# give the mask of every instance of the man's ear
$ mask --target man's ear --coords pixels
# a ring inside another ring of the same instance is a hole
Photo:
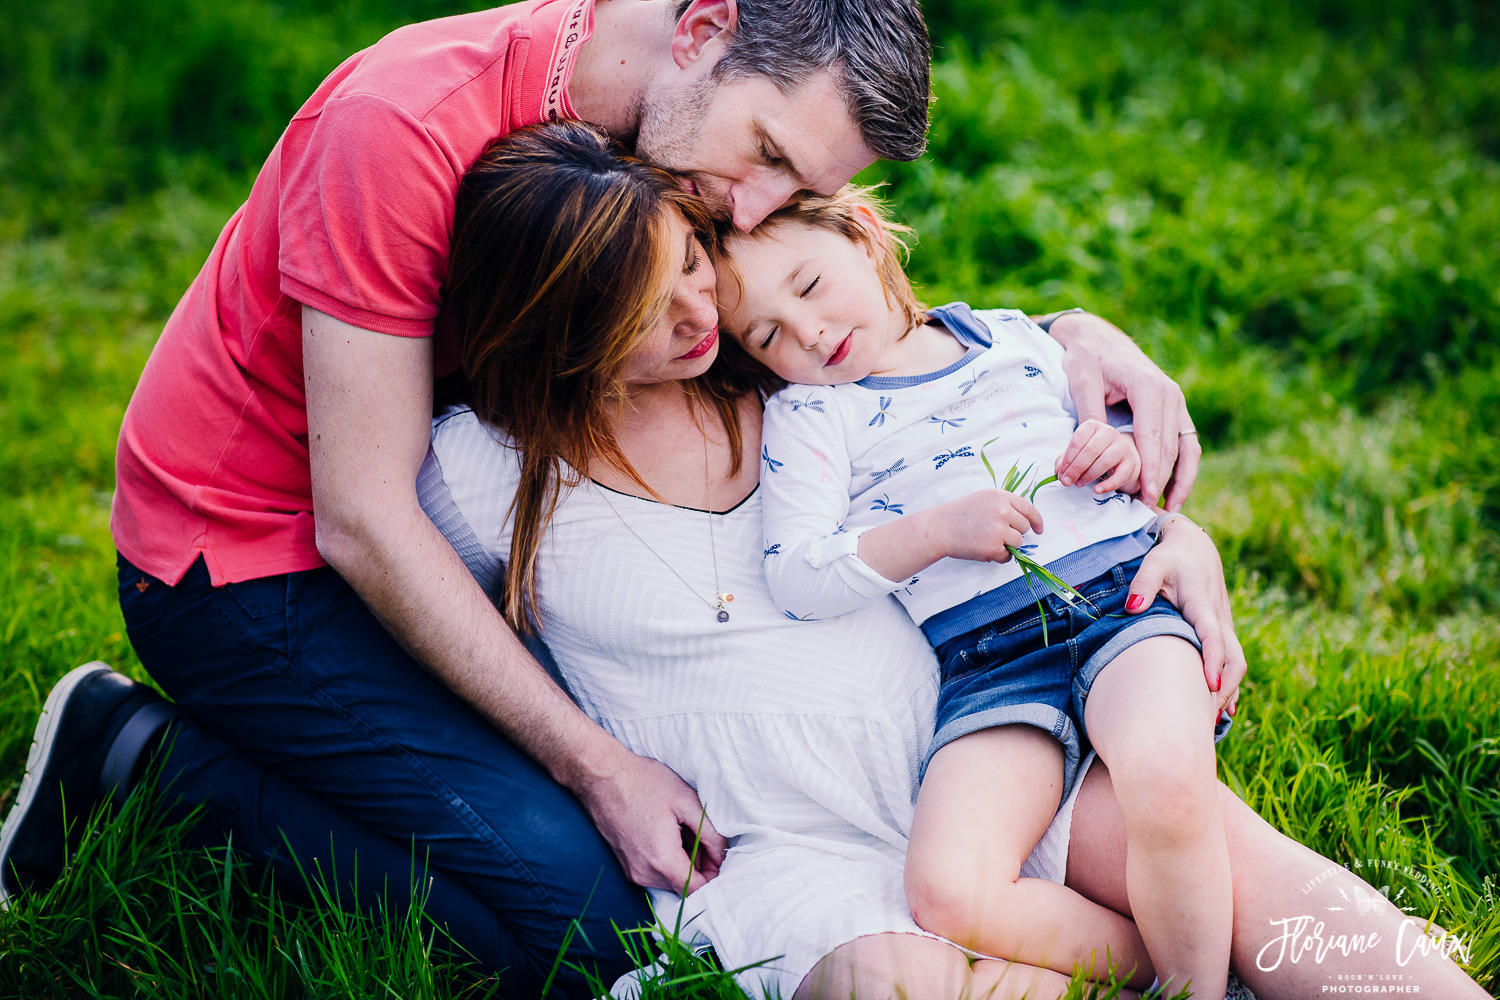
[[[866,244],[873,259],[876,250],[885,250],[887,243],[887,232],[876,213],[870,206],[863,204],[856,204],[853,208],[853,217],[855,222],[866,231],[868,237]]]
[[[737,9],[735,0],[694,0],[675,25],[672,40],[672,56],[678,66],[683,69],[698,61],[707,53],[713,53],[715,58],[722,54],[723,43],[733,34],[737,25]],[[718,39],[719,45],[711,44]]]

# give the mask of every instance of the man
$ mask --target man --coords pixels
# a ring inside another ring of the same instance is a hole
[[[664,765],[633,755],[586,717],[514,636],[419,507],[413,482],[427,445],[434,377],[454,370],[457,353],[440,317],[455,190],[464,171],[494,136],[554,116],[578,117],[604,124],[747,230],[802,189],[830,194],[876,158],[915,159],[925,145],[929,51],[918,0],[533,0],[512,6],[405,27],[340,65],[295,116],[168,324],[143,374],[122,426],[112,527],[119,553],[121,605],[134,648],[175,706],[97,664],[74,671],[52,692],[38,726],[36,755],[0,841],[0,892],[54,881],[64,858],[62,801],[76,818],[103,794],[121,798],[152,758],[173,795],[206,808],[201,830],[232,833],[236,846],[273,865],[336,859],[366,901],[425,864],[427,910],[516,996],[534,992],[546,976],[570,919],[582,916],[587,941],[575,941],[570,959],[601,964],[606,981],[625,961],[609,923],[631,926],[648,917],[637,885],[695,888],[713,875],[726,843],[702,818],[696,794]],[[1056,322],[1084,408],[1130,397],[1149,473],[1170,472],[1186,417],[1180,392],[1111,327],[1076,313]],[[1169,499],[1178,507],[1197,469],[1192,438]],[[696,859],[683,845],[702,835]]]

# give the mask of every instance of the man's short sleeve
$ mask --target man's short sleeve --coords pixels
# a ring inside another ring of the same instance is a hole
[[[384,333],[408,336],[430,336],[441,305],[441,289],[447,273],[451,224],[459,174],[427,129],[399,106],[379,97],[357,95],[330,100],[316,117],[294,120],[282,141],[279,224],[281,291],[290,297],[352,325]]]

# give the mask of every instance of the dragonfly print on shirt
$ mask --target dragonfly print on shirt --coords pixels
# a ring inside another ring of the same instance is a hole
[[[875,499],[872,503],[870,509],[872,512],[878,510],[897,514],[898,515],[904,515],[904,504],[891,501],[888,494],[884,494],[879,498]]]
[[[937,415],[929,416],[929,422],[938,424],[940,429],[940,434],[944,434],[949,427],[960,428],[962,424],[966,422],[967,418],[962,417],[956,418],[947,418]]]
[[[766,464],[768,472],[775,473],[779,472],[784,463],[772,458],[769,453],[768,446],[763,444],[762,459]]]
[[[935,470],[943,468],[947,463],[959,458],[967,458],[974,457],[975,453],[972,448],[968,446],[948,451],[932,457],[935,464]]]
[[[873,481],[871,485],[883,482],[891,478],[897,473],[905,470],[906,468],[904,456],[898,459],[893,465],[885,469],[870,473]]]
[[[978,384],[981,379],[989,373],[989,370],[982,370],[969,379],[960,382],[961,395],[966,395]]]
[[[816,399],[812,398],[817,393],[809,393],[805,399],[801,400],[790,400],[790,404],[792,412],[796,412],[803,408],[820,413],[826,412],[823,408],[826,401],[820,398]]]
[[[868,423],[867,426],[876,427],[876,426],[883,427],[888,416],[894,417],[894,414],[889,413],[889,407],[893,401],[893,397],[881,396],[878,399],[878,410]]]

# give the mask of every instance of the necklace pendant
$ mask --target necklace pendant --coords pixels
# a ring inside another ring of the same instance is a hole
[[[730,616],[727,610],[720,609],[717,614],[717,618],[718,622],[723,623],[727,622]]]

